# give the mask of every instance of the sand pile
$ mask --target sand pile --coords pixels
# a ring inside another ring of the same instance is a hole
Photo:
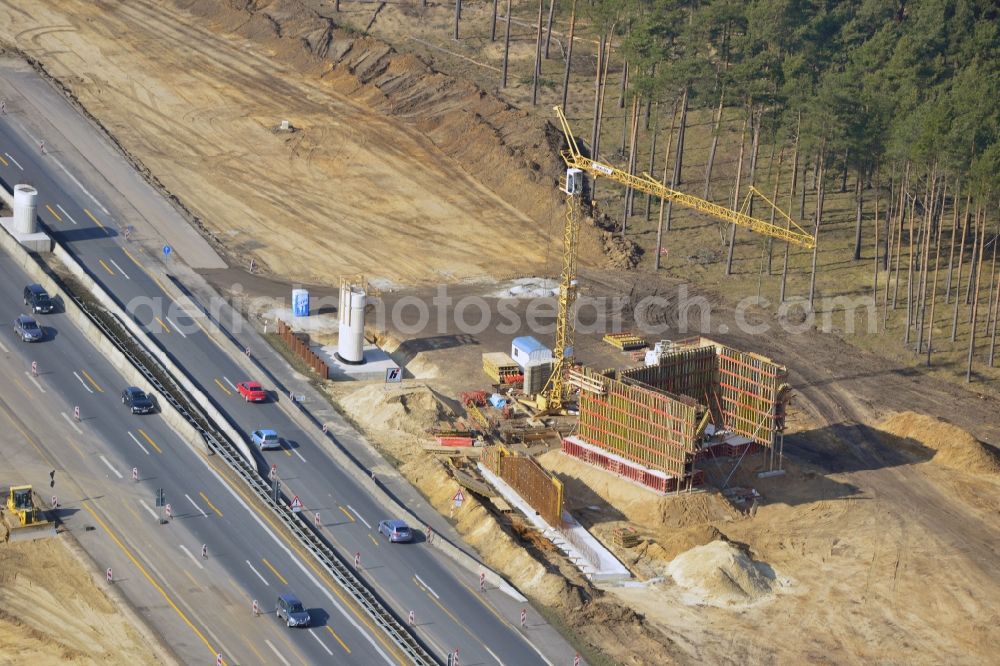
[[[565,485],[567,501],[572,511],[574,498],[579,498],[582,505],[592,504],[592,495],[596,493],[602,499],[619,511],[630,521],[659,535],[662,528],[677,529],[698,525],[740,519],[740,515],[730,504],[717,493],[707,492],[661,496],[573,458],[558,451],[551,451],[536,458],[544,468],[556,474]]]
[[[419,437],[426,436],[427,430],[440,422],[454,417],[454,413],[437,393],[425,385],[407,385],[387,390],[382,384],[364,387],[344,397],[340,402],[342,407],[348,415],[367,429],[381,432],[394,431]]]
[[[667,571],[677,584],[687,591],[689,602],[721,607],[744,606],[768,599],[779,584],[772,568],[764,563],[754,561],[745,551],[727,541],[712,541],[711,543],[693,548],[675,558],[667,567]]]
[[[884,431],[898,437],[905,438],[934,451],[932,462],[971,473],[986,474],[1000,474],[1000,456],[994,448],[980,441],[970,433],[937,417],[911,412],[901,412],[884,421],[879,427]]]

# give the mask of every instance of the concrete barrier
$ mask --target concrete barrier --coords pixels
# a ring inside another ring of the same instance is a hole
[[[165,422],[184,439],[191,443],[200,441],[206,451],[207,447],[198,430],[168,401],[151,385],[143,374],[133,365],[126,355],[113,344],[72,298],[70,298],[33,258],[14,238],[7,234],[0,234],[0,247],[27,273],[30,278],[43,286],[51,296],[60,298],[64,306],[66,316],[70,321],[111,363],[130,385],[136,386],[157,398],[158,407]]]
[[[397,501],[371,480],[368,474],[334,442],[329,433],[324,433],[314,420],[304,413],[303,409],[287,400],[278,399],[279,406],[302,430],[310,435],[314,441],[323,443],[325,449],[344,472],[348,474],[361,486],[371,488],[370,493],[388,514],[408,519],[414,525],[420,525],[424,522],[406,506]],[[223,352],[233,347],[235,343],[185,294],[180,291],[169,277],[156,266],[145,268],[157,281],[160,285],[188,316],[204,323],[202,328]],[[434,539],[428,543],[477,577],[485,572],[489,584],[502,591],[521,603],[528,601],[519,591],[499,574],[436,533]],[[228,354],[249,376],[253,376],[261,370],[252,359],[243,354]],[[251,325],[237,312],[224,303],[227,320],[238,318],[248,329]]]
[[[256,462],[245,439],[219,411],[200,388],[196,386],[185,371],[177,365],[155,341],[152,336],[128,315],[61,245],[56,243],[53,252],[104,308],[119,318],[134,338],[144,342],[145,349],[156,358],[171,376],[181,387],[205,412],[206,417],[211,421],[230,439],[232,443],[249,462],[256,467]]]

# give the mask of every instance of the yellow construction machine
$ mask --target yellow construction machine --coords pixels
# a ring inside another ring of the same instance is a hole
[[[28,485],[10,487],[7,502],[7,508],[10,514],[17,516],[17,524],[10,525],[10,540],[16,540],[22,538],[36,538],[47,535],[43,533],[55,534],[55,525],[46,518],[44,512],[35,504],[32,486]]]
[[[544,389],[535,398],[535,407],[542,413],[560,413],[565,411],[564,402],[568,392],[568,372],[573,363],[574,325],[571,312],[577,291],[577,250],[583,188],[583,174],[587,174],[594,178],[606,178],[625,186],[703,213],[763,235],[807,249],[814,249],[816,242],[815,236],[804,229],[752,185],[740,209],[736,211],[703,199],[671,189],[648,174],[634,175],[610,165],[583,156],[568,121],[560,106],[554,108],[568,147],[560,153],[567,167],[566,178],[559,184],[566,197],[566,214],[563,235],[562,267],[559,286],[553,371]],[[754,195],[767,203],[784,222],[784,226],[753,217],[749,212]]]

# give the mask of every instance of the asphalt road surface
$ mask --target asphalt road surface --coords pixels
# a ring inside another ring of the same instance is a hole
[[[343,471],[317,442],[312,441],[276,403],[287,398],[273,394],[266,404],[246,404],[238,395],[234,384],[247,379],[234,361],[191,319],[178,310],[146,268],[153,260],[128,238],[120,221],[128,215],[100,193],[107,184],[98,173],[72,172],[56,145],[41,146],[42,141],[8,103],[8,115],[0,118],[0,177],[9,187],[26,181],[38,189],[38,215],[51,234],[141,323],[245,434],[262,427],[276,429],[283,440],[283,449],[256,454],[261,471],[277,463],[286,495],[298,495],[308,513],[319,512],[325,537],[350,560],[360,553],[361,575],[402,618],[415,611],[416,633],[440,659],[459,648],[463,664],[531,664],[548,662],[512,619],[504,618],[479,590],[476,578],[424,543],[389,544],[376,533],[377,522],[388,517],[367,489]],[[359,632],[337,609],[328,590],[325,594],[309,581],[308,571],[287,548],[265,555],[261,550],[270,539],[246,510],[216,504],[224,516],[239,516],[233,527],[245,536],[215,535],[224,542],[209,545],[210,567],[221,567],[243,591],[242,612],[248,612],[245,599],[258,598],[270,607],[278,590],[294,589],[307,607],[317,609],[350,649],[350,655],[326,629],[280,634],[312,662],[330,658],[333,649],[338,662],[350,659],[376,664],[387,648],[365,631]],[[199,546],[213,535],[213,512],[199,493],[213,477],[196,478],[199,467],[190,458],[168,467],[165,454],[151,451],[147,457],[139,445],[151,446],[139,435],[136,442],[126,435],[120,453],[90,462],[126,475],[137,455],[165,465],[154,473],[179,512],[183,506],[185,524],[203,527],[192,539],[194,558],[188,557],[178,541],[174,567],[202,573]],[[124,417],[117,401],[121,388],[113,378],[92,376],[103,390],[99,392],[81,372],[82,380],[61,378],[59,391],[78,391],[78,398],[109,404],[80,407],[84,415],[103,421],[112,412]],[[151,505],[154,482],[137,484]],[[152,521],[150,513],[140,506],[139,517]],[[23,279],[13,283],[15,292],[23,287]],[[117,517],[109,527],[122,531]],[[56,348],[59,337],[43,346]],[[126,418],[127,423],[154,421]],[[232,496],[217,488],[213,495]],[[169,439],[165,429],[156,434]],[[162,450],[180,451],[176,445]]]

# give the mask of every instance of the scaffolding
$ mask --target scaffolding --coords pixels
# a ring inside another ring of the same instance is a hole
[[[717,445],[719,432],[742,439],[742,445],[728,444],[711,452],[711,456],[733,453],[737,455],[762,451],[772,452],[769,465],[774,467],[774,448],[784,428],[785,405],[790,397],[786,369],[767,358],[702,339],[697,346],[683,346],[661,356],[658,365],[600,372],[585,368],[574,372],[572,383],[579,387],[580,440],[610,453],[609,457],[587,453],[586,458],[622,475],[662,491],[688,485],[697,477],[694,463],[705,457],[709,432],[716,434]],[[647,483],[651,471],[666,474],[676,481]],[[563,445],[566,452],[583,457],[580,447]],[[625,471],[631,462],[638,467]]]

